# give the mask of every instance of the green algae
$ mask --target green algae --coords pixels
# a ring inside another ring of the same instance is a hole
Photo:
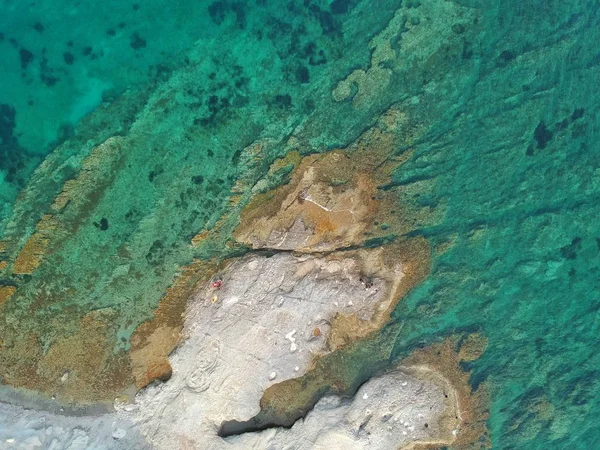
[[[488,383],[491,393],[489,428],[494,448],[595,448],[600,432],[592,417],[600,410],[597,345],[599,332],[598,266],[600,230],[597,225],[599,192],[598,108],[600,9],[595,1],[547,2],[483,2],[466,0],[453,2],[405,2],[399,11],[406,16],[392,43],[399,64],[383,63],[391,72],[387,86],[353,107],[358,87],[343,101],[335,102],[330,92],[355,69],[367,70],[371,63],[370,40],[387,27],[402,2],[379,2],[376,10],[367,2],[312,3],[310,9],[299,5],[233,8],[226,2],[201,3],[165,16],[184,17],[159,30],[149,14],[139,20],[138,40],[101,17],[78,45],[83,53],[93,41],[120,56],[87,61],[78,55],[53,92],[46,84],[55,72],[28,74],[11,93],[3,87],[3,101],[16,107],[17,121],[3,142],[0,189],[4,203],[0,215],[2,238],[14,242],[12,258],[92,149],[114,135],[124,135],[124,159],[112,181],[102,189],[91,208],[76,212],[71,236],[30,276],[6,276],[21,289],[4,307],[2,328],[7,334],[33,330],[40,334],[45,348],[60,337],[73,332],[80,317],[91,310],[108,309],[116,311],[115,350],[128,348],[128,339],[137,325],[148,319],[180,267],[195,258],[223,257],[234,252],[227,245],[240,209],[229,206],[230,192],[241,179],[245,197],[276,158],[291,150],[285,140],[293,135],[303,153],[345,146],[391,104],[398,103],[409,116],[417,137],[396,152],[415,151],[384,188],[428,213],[415,220],[411,235],[423,235],[438,252],[430,278],[400,303],[393,320],[379,335],[382,347],[394,345],[392,361],[406,356],[410,350],[456,331],[479,329],[490,339],[485,355],[470,365],[473,387]],[[32,50],[35,64],[42,63],[40,38],[31,29],[6,31],[1,51],[11,55],[1,72],[20,81],[18,52],[8,40],[19,33],[19,45]],[[152,82],[95,111],[33,172],[64,121],[75,122],[106,92],[105,99],[148,79]],[[419,34],[406,27],[429,26],[440,35],[419,41],[425,57],[402,53]],[[215,228],[222,217],[228,218],[217,239],[193,249],[189,241],[201,230]],[[26,79],[34,77],[40,101],[27,115]],[[65,42],[47,46],[50,70],[63,58]],[[59,96],[60,113],[50,128],[36,128],[52,112],[47,105]],[[261,138],[270,142],[254,160],[244,149]],[[131,20],[136,10],[129,7],[111,13]],[[170,37],[159,50],[149,32]],[[438,7],[453,13],[441,19],[429,13]],[[19,167],[20,181],[8,180],[9,169]],[[185,48],[185,55],[165,67],[159,66]],[[275,182],[285,182],[288,171],[283,167]],[[368,360],[338,367],[369,367]],[[51,43],[52,25],[45,24],[44,34]],[[28,309],[40,295],[43,306]],[[90,69],[90,75],[81,76],[75,69]],[[43,70],[43,66],[30,65],[26,71]],[[115,29],[116,45],[106,28]],[[66,89],[71,78],[78,88]],[[124,68],[112,77],[114,66]]]

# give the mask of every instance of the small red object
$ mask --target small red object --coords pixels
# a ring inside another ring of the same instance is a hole
[[[220,279],[215,279],[217,280],[213,280],[210,284],[211,289],[220,289],[223,283],[224,282]]]

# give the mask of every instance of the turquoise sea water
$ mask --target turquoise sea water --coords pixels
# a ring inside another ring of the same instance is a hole
[[[184,244],[206,224],[213,224],[224,210],[229,190],[246,172],[235,151],[261,136],[278,137],[297,133],[319,151],[346,145],[391,104],[400,104],[424,132],[414,146],[414,155],[396,171],[388,189],[420,192],[408,200],[431,211],[433,219],[415,226],[411,234],[424,236],[434,244],[454,243],[445,253],[435,254],[431,276],[398,306],[392,326],[403,325],[397,348],[399,356],[416,344],[431,342],[454,331],[482,331],[490,341],[484,357],[472,364],[474,386],[487,382],[491,391],[490,428],[494,449],[599,449],[600,429],[595,417],[600,411],[600,358],[596,352],[599,343],[600,195],[600,45],[600,4],[594,0],[452,1],[358,1],[252,2],[248,1],[184,2],[167,6],[162,2],[61,5],[55,0],[32,4],[3,0],[0,24],[0,234],[17,233],[7,225],[16,198],[40,163],[59,142],[77,142],[60,154],[60,170],[37,176],[65,180],[89,149],[83,143],[125,133],[133,121],[152,109],[138,97],[115,122],[82,136],[77,122],[101,103],[114,103],[125,90],[150,90],[151,105],[159,103],[162,92],[174,93],[144,129],[133,127],[135,141],[124,157],[126,162],[75,238],[66,243],[58,260],[71,265],[61,275],[61,287],[82,283],[74,268],[96,266],[95,285],[85,287],[85,309],[101,305],[130,311],[131,299],[150,290],[135,315],[147,318],[178,265],[192,258]],[[360,107],[332,101],[331,90],[355,68],[368,68],[371,54],[368,42],[387,26],[397,9],[407,19],[390,40],[399,61],[386,85]],[[120,276],[114,268],[114,256],[124,242],[131,250],[139,285],[108,284]],[[22,222],[30,229],[54,197],[50,189]],[[277,146],[255,169],[257,178],[283,150]],[[118,326],[125,337],[137,323],[129,318]],[[112,242],[97,231],[106,218]]]
[[[410,314],[411,333],[420,337],[446,330],[481,327],[490,341],[488,351],[474,365],[473,385],[488,381],[493,385],[490,425],[495,448],[560,449],[591,449],[600,446],[600,427],[594,418],[600,409],[600,360],[597,349],[600,332],[600,295],[597,288],[600,265],[600,228],[597,220],[600,189],[600,150],[597,139],[600,123],[598,90],[599,72],[600,5],[594,2],[579,5],[553,2],[497,2],[498,10],[488,12],[504,33],[501,45],[492,36],[496,30],[488,30],[488,37],[482,41],[490,59],[483,57],[479,80],[459,93],[462,104],[447,117],[430,140],[420,145],[416,156],[395,175],[398,184],[419,180],[435,179],[435,189],[424,203],[443,205],[444,217],[439,223],[419,229],[417,233],[437,241],[456,239],[456,246],[436,258],[432,275],[397,311],[397,318]],[[551,41],[560,43],[554,51],[543,50]],[[536,59],[545,61],[534,69]]]

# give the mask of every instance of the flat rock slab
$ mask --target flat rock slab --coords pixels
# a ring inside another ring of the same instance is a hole
[[[368,285],[361,281],[361,265],[358,259],[338,255],[321,258],[310,256],[295,257],[284,252],[271,257],[251,256],[235,262],[213,278],[221,285],[219,289],[211,288],[210,284],[201,288],[189,305],[184,332],[187,340],[172,356],[173,376],[169,383],[158,388],[165,393],[183,390],[185,396],[200,400],[192,408],[199,408],[191,418],[204,417],[217,424],[226,419],[246,420],[259,412],[259,401],[265,389],[274,383],[301,375],[308,367],[313,355],[327,351],[327,339],[331,326],[331,320],[336,313],[354,314],[366,320],[370,319],[385,299],[387,281],[370,277]],[[176,402],[167,407],[178,409],[181,405]],[[153,397],[151,388],[148,399]]]
[[[359,446],[369,442],[364,430],[378,429],[379,416],[371,425],[364,423],[367,405],[378,415],[403,410],[401,417],[424,418],[433,424],[443,408],[442,393],[430,394],[438,388],[405,374],[397,374],[403,381],[392,379],[385,382],[374,380],[366,395],[374,397],[368,402],[362,400],[364,385],[355,406],[340,401],[322,400],[304,424],[297,423],[289,432],[269,430],[261,433],[249,433],[224,440],[217,436],[217,428],[225,420],[248,420],[259,412],[259,401],[265,390],[273,384],[302,375],[308,370],[314,355],[329,351],[327,340],[334,315],[342,313],[355,315],[368,322],[379,310],[388,308],[391,273],[384,276],[364,275],[379,249],[369,251],[340,252],[322,257],[281,253],[272,256],[252,255],[236,261],[214,277],[211,283],[200,288],[189,306],[185,330],[186,340],[170,358],[174,376],[165,384],[152,386],[138,395],[136,417],[143,434],[152,437],[152,443],[159,448],[167,448],[173,439],[185,439],[193,449],[200,441],[213,443],[201,448],[223,448],[227,442],[243,448],[264,448],[264,439],[280,444],[306,439],[312,443],[317,437],[320,422],[325,421],[333,434],[322,437],[324,445],[329,439],[355,440]],[[436,426],[424,431],[416,425],[410,430],[399,424],[389,442],[395,442],[435,432]],[[405,381],[411,385],[407,390],[420,399],[406,402],[402,395],[392,393],[392,385]],[[382,400],[387,397],[400,399],[394,403]]]
[[[303,421],[299,421],[290,429],[267,430],[261,433],[249,433],[227,440],[235,448],[267,448],[264,443],[280,448],[327,450],[336,449],[350,450],[375,449],[397,449],[411,442],[428,442],[449,443],[453,440],[452,430],[440,423],[440,419],[453,407],[444,405],[447,394],[452,389],[442,378],[434,382],[419,371],[408,371],[398,368],[373,378],[363,385],[351,400],[345,400],[337,396],[329,396],[321,399]]]

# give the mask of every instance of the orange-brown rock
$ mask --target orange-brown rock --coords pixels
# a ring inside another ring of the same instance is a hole
[[[16,287],[12,286],[0,286],[0,305],[9,299],[16,291]]]
[[[13,268],[13,274],[31,274],[40,264],[46,254],[50,249],[52,242],[56,245],[79,226],[79,218],[87,215],[90,208],[98,202],[103,191],[102,186],[106,186],[113,179],[116,167],[122,159],[122,137],[112,137],[93,149],[89,156],[84,160],[77,176],[65,183],[62,190],[55,200],[52,206],[53,214],[45,214],[37,224],[35,232],[28,239],[15,257]]]
[[[14,339],[8,335],[0,349],[0,361],[6,365],[2,374],[3,382],[13,387],[29,389],[49,395],[55,395],[58,401],[64,403],[94,404],[100,402],[112,402],[116,394],[127,389],[133,382],[127,354],[123,351],[115,351],[113,315],[114,311],[106,309],[93,311],[82,317],[74,331],[69,335],[57,337],[45,351],[39,338],[33,333]]]
[[[53,215],[45,214],[36,227],[35,233],[28,239],[15,259],[13,267],[13,273],[18,274],[31,274],[40,264],[49,246],[53,234],[57,229],[58,224],[56,219]]]
[[[403,241],[366,252],[358,251],[366,278],[377,277],[386,281],[385,299],[380,304],[372,318],[365,320],[354,315],[342,313],[337,314],[331,322],[331,332],[328,338],[328,344],[331,349],[341,347],[366,336],[382,327],[389,319],[391,313],[407,292],[424,279],[429,271],[430,255],[428,242],[421,238]]]
[[[137,387],[141,388],[146,386],[155,380],[164,380],[169,378],[171,374],[171,367],[168,360],[168,356],[181,339],[181,332],[183,324],[182,316],[188,299],[197,286],[208,281],[217,266],[214,262],[196,261],[183,269],[162,298],[152,320],[143,323],[137,327],[130,340],[131,344],[130,352],[132,375]]]
[[[397,108],[390,108],[380,119],[377,124],[366,132],[345,150],[332,151],[322,155],[309,155],[299,161],[297,152],[271,165],[270,174],[289,164],[296,167],[288,184],[256,194],[241,213],[241,221],[233,236],[240,242],[255,248],[269,248],[307,252],[330,251],[362,243],[369,236],[384,235],[375,223],[385,223],[384,231],[397,232],[407,231],[402,214],[389,214],[395,209],[396,197],[377,188],[388,183],[392,171],[407,158],[390,156],[399,141],[399,131],[405,124],[406,118]]]
[[[471,373],[463,370],[459,364],[463,361],[470,361],[481,356],[487,345],[487,340],[482,334],[473,334],[465,336],[454,335],[439,343],[415,351],[400,363],[405,367],[426,368],[432,370],[432,375],[438,374],[445,378],[452,385],[455,393],[458,413],[458,417],[448,417],[444,420],[453,423],[457,418],[459,423],[455,439],[451,444],[453,449],[490,448],[489,432],[486,424],[488,417],[489,393],[485,384],[480,385],[477,390],[473,389],[469,380]]]

